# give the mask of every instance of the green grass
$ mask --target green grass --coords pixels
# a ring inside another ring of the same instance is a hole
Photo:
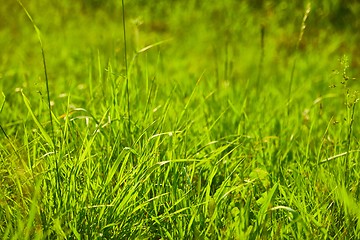
[[[8,1],[0,6],[0,46],[2,50],[0,69],[0,235],[2,239],[360,239],[359,183],[360,171],[358,89],[359,60],[358,37],[360,4],[353,0],[344,5],[341,1],[321,1],[311,4],[262,1],[159,1],[155,4],[148,1],[125,1],[126,45],[123,36],[122,1],[62,1],[58,3],[24,0],[22,4],[33,20],[33,24],[18,2]]]

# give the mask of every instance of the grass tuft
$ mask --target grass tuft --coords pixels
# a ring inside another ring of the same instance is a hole
[[[314,2],[305,6],[295,2],[238,1],[227,0],[210,3],[195,1],[160,1],[155,4],[148,1],[64,1],[57,2],[35,1],[25,3],[5,1],[0,7],[0,33],[0,46],[3,51],[0,72],[0,168],[0,236],[4,239],[333,239],[359,239],[359,150],[358,97],[357,27],[358,3],[334,4]],[[342,27],[332,19],[343,17],[353,23]],[[33,29],[27,28],[30,19]]]

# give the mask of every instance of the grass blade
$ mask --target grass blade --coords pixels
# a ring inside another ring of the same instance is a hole
[[[54,144],[50,136],[46,131],[42,125],[38,120],[31,108],[29,100],[27,98],[23,92],[21,92],[22,94],[23,100],[27,109],[31,116],[34,122],[35,122],[41,133],[41,135],[48,144],[53,148],[54,148]]]

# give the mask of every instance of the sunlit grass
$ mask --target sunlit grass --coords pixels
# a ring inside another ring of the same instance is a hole
[[[356,65],[353,42],[344,48],[342,39],[351,39],[355,34],[351,28],[341,30],[327,18],[336,8],[325,3],[315,3],[311,6],[282,3],[278,4],[229,1],[206,4],[195,1],[170,3],[161,0],[157,5],[146,2],[125,2],[127,50],[127,68],[125,63],[121,4],[110,2],[102,6],[100,1],[79,1],[73,4],[67,1],[53,5],[40,1],[32,3],[23,1],[39,32],[34,32],[32,24],[19,4],[6,3],[0,8],[2,13],[13,14],[17,19],[1,32],[0,46],[4,49],[4,63],[0,67],[0,127],[0,234],[3,239],[259,239],[359,239],[359,168],[357,163],[359,152]],[[48,71],[44,74],[42,49]],[[35,39],[41,33],[42,46]]]

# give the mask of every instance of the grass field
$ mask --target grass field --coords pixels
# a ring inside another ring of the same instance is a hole
[[[1,239],[360,239],[360,149],[359,100],[360,40],[360,3],[356,1],[315,1],[311,3],[261,0],[187,1],[124,1],[77,0],[49,1],[11,0],[0,4],[0,233]]]

